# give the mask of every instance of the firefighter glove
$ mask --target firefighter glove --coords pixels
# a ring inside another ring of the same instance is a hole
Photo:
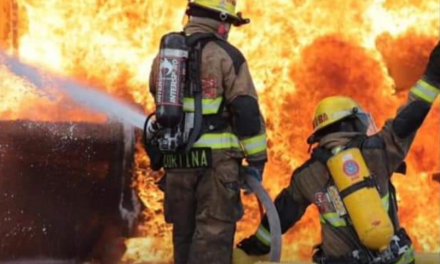
[[[257,236],[253,235],[241,241],[237,246],[237,247],[241,249],[249,255],[254,255],[258,256],[265,255],[270,253],[270,246],[265,245],[265,244],[258,239]]]
[[[264,163],[263,165],[250,163],[251,164],[247,167],[245,167],[245,170],[248,175],[250,175],[256,179],[260,182],[262,182],[262,179],[264,171]]]
[[[252,164],[252,163],[248,165],[250,166],[243,166],[241,170],[241,172],[242,176],[243,174],[241,187],[245,190],[245,195],[248,195],[253,193],[252,189],[246,181],[246,177],[243,177],[246,175],[251,177],[255,179],[261,183],[262,182],[262,178],[264,171],[264,162],[262,165],[258,164]]]
[[[145,149],[150,160],[150,166],[153,171],[159,171],[163,166],[163,155],[157,144],[147,143],[149,144],[145,144]]]

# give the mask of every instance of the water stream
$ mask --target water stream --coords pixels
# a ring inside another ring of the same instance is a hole
[[[72,79],[65,77],[55,76],[35,67],[22,62],[18,59],[8,55],[0,49],[0,56],[2,60],[10,70],[18,76],[26,79],[38,89],[44,89],[48,78],[50,81],[51,85],[55,86],[59,91],[73,100],[78,104],[91,110],[106,114],[109,118],[118,120],[129,124],[139,129],[143,129],[146,118],[146,115],[128,104],[120,100],[115,98],[108,94],[100,91],[96,88],[78,82]]]

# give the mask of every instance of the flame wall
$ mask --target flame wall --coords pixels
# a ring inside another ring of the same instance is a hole
[[[229,40],[243,51],[249,62],[269,130],[270,160],[263,182],[273,197],[288,183],[292,170],[308,158],[306,139],[311,131],[311,115],[317,102],[325,96],[339,94],[352,96],[373,114],[379,127],[388,118],[393,116],[398,106],[405,101],[406,91],[420,76],[426,64],[429,53],[438,40],[438,0],[269,0],[261,1],[241,0],[238,7],[253,20],[250,25],[233,31]],[[18,30],[20,37],[16,47],[17,53],[23,58],[53,71],[86,80],[117,96],[141,105],[147,110],[152,110],[152,99],[147,91],[150,63],[157,52],[160,37],[167,32],[180,30],[186,0],[147,1],[143,0],[94,0],[72,1],[50,0],[17,0],[20,18]],[[439,170],[439,108],[437,102],[419,133],[408,159],[408,176],[394,176],[394,182],[398,188],[401,221],[412,237],[418,251],[440,252],[439,233],[439,185],[431,180],[431,173]],[[140,146],[137,156],[138,189],[148,208],[144,213],[144,223],[139,229],[140,238],[127,241],[129,248],[124,260],[132,262],[170,260],[172,249],[169,226],[163,223],[162,196],[153,183],[161,176],[148,171],[148,161]],[[102,121],[106,118],[74,107],[62,107],[68,99],[60,97],[47,99],[47,95],[36,92],[32,87],[9,72],[6,67],[0,65],[0,119],[72,120]],[[284,236],[283,260],[310,259],[312,246],[321,239],[316,209],[311,207],[301,221]],[[254,198],[245,196],[246,216],[239,224],[236,240],[240,240],[254,232],[258,222],[258,214]],[[2,43],[10,43],[10,33],[5,35]],[[6,23],[3,14],[0,23]],[[5,3],[13,0],[0,0]]]

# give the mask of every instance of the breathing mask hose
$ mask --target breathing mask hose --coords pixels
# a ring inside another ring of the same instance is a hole
[[[267,192],[263,187],[259,181],[252,176],[245,174],[245,180],[246,182],[256,194],[259,200],[263,205],[266,211],[267,216],[269,224],[271,240],[271,244],[270,259],[271,262],[278,262],[280,261],[282,246],[282,237],[280,221],[276,208],[272,200]]]

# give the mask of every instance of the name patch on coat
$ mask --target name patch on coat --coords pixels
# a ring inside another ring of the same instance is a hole
[[[212,168],[212,150],[209,148],[199,148],[190,150],[188,153],[164,154],[163,163],[165,169],[189,169]]]

